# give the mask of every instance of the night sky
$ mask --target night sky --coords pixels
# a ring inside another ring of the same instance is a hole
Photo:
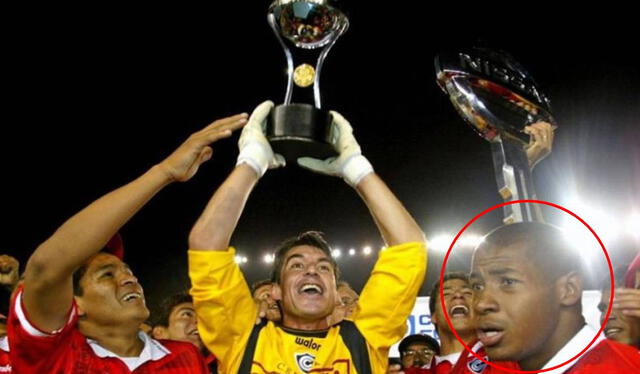
[[[543,8],[523,14],[417,5],[410,7],[382,6],[383,2],[350,2],[351,27],[330,52],[322,72],[323,106],[340,112],[350,120],[364,153],[430,237],[442,233],[454,234],[479,212],[502,201],[497,195],[489,146],[464,123],[435,82],[433,59],[440,50],[479,45],[507,50],[527,67],[551,100],[559,127],[553,154],[536,168],[534,176],[539,198],[564,205],[577,194],[586,204],[607,212],[614,225],[640,209],[640,64],[634,55],[637,48],[637,25],[624,19],[623,9],[614,15],[579,16]],[[8,15],[15,24],[5,36],[3,86],[5,92],[1,155],[3,162],[2,204],[4,216],[0,249],[25,263],[31,252],[70,216],[103,194],[135,178],[175,149],[187,136],[217,118],[252,109],[267,97],[280,104],[285,94],[284,55],[265,19],[269,1],[236,1],[213,9],[154,7],[143,9],[24,9]],[[249,282],[267,277],[269,267],[261,259],[284,238],[309,229],[323,231],[332,245],[343,250],[371,245],[375,253],[383,243],[359,196],[340,179],[311,174],[292,164],[283,169],[268,172],[252,194],[231,243],[251,261],[244,266]],[[190,182],[168,186],[122,229],[127,260],[142,283],[152,307],[164,296],[187,288],[186,249],[188,232],[212,193],[235,164],[237,135],[214,145],[214,156]],[[347,280],[360,290],[376,256],[345,258],[338,259]],[[615,266],[630,260],[640,247],[639,239],[623,233],[606,243]],[[426,295],[440,270],[444,253],[432,251],[422,295]],[[479,235],[500,224],[501,213],[497,211],[477,222],[470,230]],[[455,252],[452,267],[463,269],[468,262],[468,249]],[[560,218],[558,212],[548,212],[550,222]]]

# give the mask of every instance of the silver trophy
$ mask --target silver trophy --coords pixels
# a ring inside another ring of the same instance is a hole
[[[443,53],[436,57],[435,62],[438,84],[449,96],[455,108],[479,135],[490,142],[499,194],[506,201],[537,199],[525,148],[529,141],[529,135],[524,133],[524,127],[539,121],[543,121],[556,125],[551,112],[550,101],[540,90],[530,74],[506,52],[476,48]],[[512,204],[504,207],[505,223],[529,221],[542,221],[541,211],[533,204]]]
[[[268,21],[284,51],[287,63],[287,85],[284,103],[275,107],[267,124],[267,135],[276,153],[280,153],[289,161],[301,156],[324,158],[336,155],[331,144],[331,121],[330,114],[322,108],[320,85],[321,70],[326,56],[339,37],[348,29],[349,21],[343,12],[336,7],[339,1],[321,0],[275,0],[269,8]]]

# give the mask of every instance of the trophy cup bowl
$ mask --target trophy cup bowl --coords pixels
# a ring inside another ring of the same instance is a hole
[[[481,48],[475,48],[442,53],[435,58],[437,83],[449,97],[454,107],[467,123],[482,137],[490,142],[498,191],[504,201],[535,200],[536,196],[528,157],[526,151],[530,136],[524,132],[525,127],[540,121],[548,122],[555,127],[549,99],[539,90],[538,86],[529,73],[510,55],[504,52]],[[528,221],[543,221],[542,214],[538,206],[527,204],[513,204],[503,207],[505,223]]]
[[[549,99],[539,90],[538,86],[529,73],[507,53],[487,49],[475,48],[473,49],[443,53],[438,56],[435,61],[438,84],[449,96],[455,108],[480,136],[491,142],[499,134],[512,136],[525,144],[529,142],[529,136],[523,132],[525,127],[539,121],[548,122],[555,126]]]
[[[269,11],[276,18],[279,33],[299,48],[308,49],[312,49],[321,48],[334,41],[345,31],[348,26],[348,19],[339,9],[334,6],[335,1],[319,0],[276,0],[270,6]]]
[[[339,37],[347,30],[349,23],[344,13],[335,6],[338,1],[322,0],[275,0],[269,8],[268,21],[283,49],[287,60],[287,88],[284,103],[275,107],[267,123],[267,136],[275,152],[281,154],[290,161],[302,156],[314,157],[322,159],[337,155],[331,143],[331,115],[321,108],[320,81],[320,73],[324,60],[330,49]]]

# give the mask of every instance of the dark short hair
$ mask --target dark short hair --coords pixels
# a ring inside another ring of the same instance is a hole
[[[254,282],[250,287],[252,296],[253,296],[258,289],[264,286],[268,285],[272,285],[274,283],[270,280],[272,279],[265,279]]]
[[[549,224],[538,222],[520,222],[498,227],[485,236],[474,252],[474,256],[477,251],[496,248],[500,249],[511,245],[523,243],[527,258],[543,276],[547,281],[553,281],[563,275],[573,272],[581,273],[582,262],[578,251],[571,247],[563,231],[559,228]]]
[[[339,270],[336,261],[333,259],[330,246],[323,237],[321,232],[313,231],[307,231],[296,236],[289,238],[282,242],[276,251],[271,279],[272,283],[280,283],[282,270],[287,253],[293,248],[299,246],[306,245],[314,247],[325,253],[334,269],[335,280],[337,281],[339,277]]]
[[[89,261],[87,261],[74,271],[72,275],[73,293],[74,296],[83,296],[83,290],[81,284],[80,286],[80,282],[83,277],[88,269],[88,265]]]
[[[429,301],[429,310],[431,315],[435,314],[436,310],[436,301],[439,297],[440,287],[440,283],[438,279],[434,284],[431,290]],[[444,275],[443,279],[443,283],[451,280],[458,279],[463,281],[469,284],[469,279],[468,274],[461,272],[449,272]]]
[[[440,355],[440,346],[437,340],[428,335],[420,334],[413,334],[415,335],[410,335],[404,338],[400,343],[398,349],[402,357],[405,351],[406,352],[409,346],[417,343],[424,344],[430,348],[434,351],[436,355]]]
[[[175,307],[181,304],[186,303],[193,303],[193,297],[185,291],[172,295],[168,297],[163,300],[160,306],[160,311],[154,325],[158,326],[169,327],[169,318]]]

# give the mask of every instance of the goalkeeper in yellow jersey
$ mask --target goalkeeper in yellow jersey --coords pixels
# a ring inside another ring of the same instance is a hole
[[[254,186],[268,169],[284,166],[284,158],[274,153],[264,134],[265,121],[274,104],[268,100],[255,109],[239,140],[240,151],[236,167],[214,194],[191,231],[189,238],[189,271],[192,284],[192,294],[202,340],[219,361],[218,369],[221,374],[242,373],[323,374],[384,373],[387,367],[389,347],[401,339],[426,271],[426,252],[424,236],[418,225],[380,178],[375,174],[369,161],[363,156],[349,124],[340,114],[333,112],[334,147],[340,155],[326,160],[303,158],[297,160],[299,165],[315,172],[341,177],[356,190],[367,206],[388,248],[381,252],[370,277],[362,291],[358,305],[350,319],[330,325],[332,311],[340,302],[336,287],[338,269],[327,243],[317,232],[308,232],[285,241],[277,251],[273,267],[271,298],[277,301],[282,313],[282,321],[255,323],[259,312],[244,278],[234,259],[235,251],[229,242],[247,200]]]

